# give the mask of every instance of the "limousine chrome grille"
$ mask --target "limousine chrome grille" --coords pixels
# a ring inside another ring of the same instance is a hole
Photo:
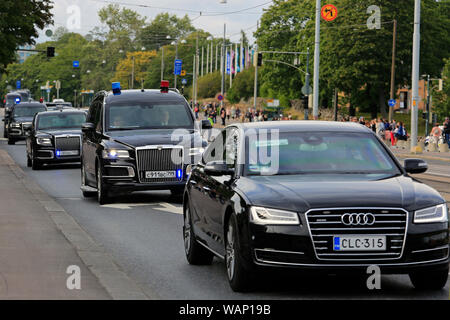
[[[146,178],[146,172],[157,171],[171,171],[178,172],[178,170],[183,170],[183,147],[181,146],[168,145],[160,146],[152,146],[140,147],[136,148],[136,158],[139,182],[144,183],[176,182],[182,180],[178,177],[156,178]]]
[[[78,151],[78,155],[80,154],[81,138],[79,135],[62,135],[60,136],[55,136],[55,149],[61,151]]]
[[[319,260],[331,260],[350,261],[361,260],[365,261],[372,260],[385,260],[400,259],[403,253],[406,237],[408,223],[408,212],[400,208],[333,208],[329,209],[315,209],[309,210],[306,214],[306,218],[314,249],[316,256]],[[373,235],[386,236],[386,250],[382,251],[333,251],[333,242],[334,236],[344,236],[346,235]]]

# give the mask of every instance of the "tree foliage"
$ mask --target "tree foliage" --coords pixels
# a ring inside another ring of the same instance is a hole
[[[7,65],[15,60],[15,51],[18,46],[35,43],[33,39],[38,36],[38,29],[42,29],[47,25],[53,23],[51,9],[53,8],[51,0],[2,0],[0,8],[0,71],[3,71]]]
[[[433,106],[432,111],[438,115],[438,119],[442,122],[445,117],[450,117],[450,58],[445,60],[446,62],[442,74],[443,86],[442,91],[433,90],[432,95],[433,93],[433,98],[432,102]]]
[[[134,76],[135,82],[140,83],[144,81],[147,76],[148,66],[153,58],[157,55],[155,51],[137,51],[135,52],[128,52],[126,58],[121,60],[116,68],[116,72],[114,77],[111,81],[117,81],[122,83],[122,88],[127,89],[131,88],[130,83],[130,76],[132,75],[133,65],[134,63]],[[138,87],[135,83],[133,87]]]

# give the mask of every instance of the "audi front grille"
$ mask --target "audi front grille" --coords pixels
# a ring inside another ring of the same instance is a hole
[[[56,136],[55,139],[55,149],[61,151],[78,151],[78,155],[80,150],[81,140],[80,136]]]
[[[408,216],[408,212],[402,209],[396,208],[341,208],[337,209],[314,209],[310,210],[306,213],[306,217],[316,257],[320,260],[337,260],[341,261],[370,260],[387,260],[398,259],[402,257],[406,237]],[[341,251],[333,251],[333,236],[343,236],[345,235],[373,235],[386,236],[386,250],[381,252],[379,251]]]
[[[149,147],[137,148],[136,152],[138,176],[140,183],[147,183],[176,182],[182,180],[182,179],[176,177],[172,178],[146,178],[146,171],[172,171],[183,170],[183,147],[167,146],[151,146]]]

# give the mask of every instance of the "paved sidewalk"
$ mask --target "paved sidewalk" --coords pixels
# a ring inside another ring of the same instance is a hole
[[[50,216],[52,201],[46,194],[38,192],[37,188],[28,182],[22,171],[13,161],[5,151],[0,149],[0,299],[112,299],[109,294],[83,262],[74,247],[60,231]],[[66,273],[67,268],[72,265],[78,266],[81,271],[81,290],[68,290],[66,283],[70,275]]]
[[[421,158],[429,160],[434,160],[441,161],[450,162],[450,152],[432,152],[424,151],[423,153],[419,154],[413,154],[407,149],[402,148],[394,146],[394,147],[390,146],[391,151],[396,155],[399,155],[404,157]]]

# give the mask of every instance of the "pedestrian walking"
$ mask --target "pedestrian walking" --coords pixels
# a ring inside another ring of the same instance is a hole
[[[443,132],[445,137],[445,141],[446,141],[450,149],[450,118],[448,117],[445,118],[445,119]]]

